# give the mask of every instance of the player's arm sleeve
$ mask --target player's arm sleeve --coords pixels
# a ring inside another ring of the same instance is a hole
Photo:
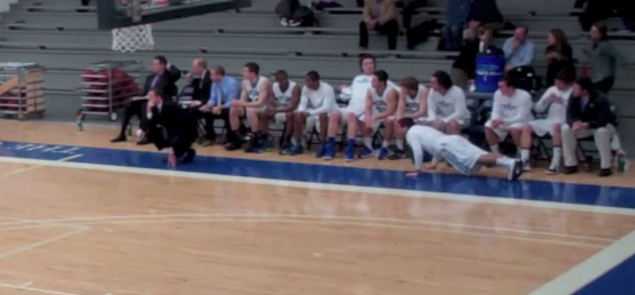
[[[326,87],[326,88],[324,92],[322,93],[323,97],[323,99],[321,107],[315,110],[310,111],[309,114],[312,115],[316,115],[330,112],[334,107],[335,105],[335,93],[333,88],[329,86],[329,87],[324,86]]]
[[[542,96],[539,100],[534,106],[534,110],[539,113],[543,113],[543,112],[547,111],[549,104],[547,101],[551,95],[555,93],[554,88],[549,88]]]
[[[509,125],[510,124],[520,123],[523,122],[527,122],[531,114],[532,103],[531,98],[528,94],[527,96],[523,97],[521,102],[518,107],[518,110],[515,116],[503,120],[504,123]]]
[[[501,93],[497,91],[494,96],[493,99],[493,106],[492,111],[490,116],[490,120],[496,120],[501,118],[500,110],[501,106],[500,108],[501,99],[498,97],[500,94]]]
[[[413,155],[413,164],[415,168],[416,171],[420,171],[422,166],[423,160],[423,151],[422,144],[419,139],[415,136],[414,132],[408,132],[406,139],[411,148]]]
[[[451,115],[444,119],[444,122],[447,123],[453,121],[458,120],[465,116],[465,113],[467,109],[466,100],[465,95],[462,90],[457,92],[457,96],[455,101],[456,103],[454,110],[454,111]]]
[[[302,112],[306,111],[308,103],[307,88],[305,85],[302,89],[301,93],[300,100],[297,110],[298,112]]]

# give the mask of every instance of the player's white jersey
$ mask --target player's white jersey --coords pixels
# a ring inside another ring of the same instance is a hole
[[[268,78],[267,78],[263,76],[259,76],[257,82],[254,84],[247,80],[243,80],[242,85],[243,89],[247,94],[248,101],[256,101],[259,99],[260,93],[261,88],[263,84],[269,82]]]
[[[420,148],[433,155],[434,156],[438,155],[442,140],[446,135],[440,131],[434,128],[428,126],[420,125],[416,125],[411,127],[408,131],[406,135],[407,142],[411,145],[413,149]]]
[[[272,89],[274,96],[274,103],[277,108],[286,106],[289,104],[293,94],[293,90],[296,86],[297,84],[296,83],[292,81],[288,81],[288,86],[286,90],[282,91],[278,82],[275,82],[272,87]]]
[[[422,93],[428,89],[425,86],[420,84],[418,88],[418,91],[414,94],[416,95],[410,96],[406,95],[405,98],[405,108],[404,113],[407,114],[413,114],[419,111],[420,107],[420,97]]]
[[[396,85],[393,83],[388,83],[387,81],[386,87],[383,92],[379,92],[374,88],[370,88],[371,97],[373,102],[373,107],[376,111],[381,113],[385,111],[387,107],[387,101],[388,93],[392,91],[393,90],[397,90]]]
[[[541,112],[548,111],[547,119],[556,122],[562,123],[566,122],[566,111],[568,103],[572,93],[572,88],[565,89],[564,91],[560,90],[556,87],[552,86],[544,93],[540,100],[536,103],[534,107],[537,112]],[[553,94],[563,100],[563,104],[558,104],[552,103],[548,101]]]
[[[496,91],[494,95],[494,103],[491,116],[491,120],[500,119],[504,121],[508,124],[521,123],[525,123],[533,119],[533,116],[531,110],[533,106],[531,96],[528,92],[520,89],[516,89],[513,95],[510,97],[503,95],[500,90]]]

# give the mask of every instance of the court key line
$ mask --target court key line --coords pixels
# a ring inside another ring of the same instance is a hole
[[[81,233],[90,229],[90,227],[85,226],[76,229],[72,231],[47,239],[34,243],[0,254],[0,260],[5,258],[10,257],[16,254],[30,250],[62,239]]]
[[[40,164],[42,165],[36,165],[12,171],[2,174],[0,177],[5,177],[18,174],[29,171],[48,166],[49,165]],[[69,156],[55,161],[58,162],[64,162],[79,158],[83,156],[82,154],[78,154],[76,155]]]
[[[69,293],[65,292],[52,290],[19,285],[10,284],[4,283],[0,283],[0,287],[5,288],[17,290],[27,291],[45,294],[54,295],[84,295],[82,294]]]
[[[446,193],[383,188],[335,184],[296,181],[225,175],[205,173],[130,167],[83,163],[64,161],[65,162],[32,159],[5,157],[0,157],[0,162],[38,165],[65,168],[83,169],[87,170],[113,172],[184,178],[253,184],[275,186],[282,186],[309,189],[316,189],[341,192],[362,193],[378,195],[393,195],[405,197],[447,200],[453,201],[521,206],[549,209],[599,213],[603,214],[635,216],[635,209],[615,208],[602,206],[584,205],[531,200],[500,198]]]
[[[159,219],[178,218],[208,218],[229,217],[252,218],[290,218],[313,219],[331,219],[379,222],[404,223],[437,226],[443,226],[461,228],[466,228],[499,232],[507,232],[521,234],[527,234],[572,239],[607,242],[613,243],[615,239],[597,237],[580,235],[573,235],[527,230],[473,225],[458,223],[427,221],[402,219],[355,216],[315,215],[279,214],[226,213],[187,213],[185,214],[165,214],[159,215],[155,214],[143,215],[113,215],[85,217],[77,217],[54,219],[26,220],[13,222],[0,223],[0,231],[18,229],[25,229],[30,227],[2,227],[13,225],[20,225],[32,223],[41,223],[48,224],[52,226],[63,225],[73,226],[101,224],[106,224],[102,223],[111,220]],[[69,222],[79,221],[80,223],[75,224]]]

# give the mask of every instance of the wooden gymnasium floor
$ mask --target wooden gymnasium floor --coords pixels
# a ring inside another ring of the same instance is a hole
[[[390,162],[362,161],[346,166],[342,160],[324,164],[309,157],[283,158],[275,154],[246,156],[242,153],[227,153],[218,148],[199,148],[199,154],[215,156],[198,158],[195,165],[168,171],[151,148],[107,143],[116,130],[92,126],[78,133],[73,125],[0,121],[0,295],[275,295],[592,295],[635,294],[635,286],[630,279],[635,272],[635,193],[631,173],[600,181],[592,174],[546,179],[540,171],[526,175],[525,180],[512,184],[496,178],[459,176],[445,173],[429,174],[417,180],[404,180],[402,171],[410,168],[408,161]],[[487,175],[496,176],[496,171],[485,171]]]

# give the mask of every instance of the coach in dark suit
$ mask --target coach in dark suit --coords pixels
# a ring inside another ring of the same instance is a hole
[[[155,144],[158,150],[168,149],[169,153],[168,162],[171,167],[176,166],[178,160],[183,164],[191,163],[195,157],[196,153],[192,146],[198,135],[196,121],[196,117],[192,114],[193,110],[189,108],[183,108],[176,103],[170,100],[164,100],[163,95],[160,89],[152,89],[148,95],[147,111],[148,121],[148,131],[147,135],[149,142]]]
[[[208,66],[206,61],[202,59],[195,59],[192,66],[192,74],[187,75],[190,82],[190,87],[192,87],[192,100],[199,101],[203,104],[206,104],[209,99],[212,85],[211,74],[212,73],[208,70]]]
[[[567,112],[567,123],[562,125],[561,130],[565,167],[564,174],[571,174],[577,172],[577,167],[578,163],[577,154],[578,138],[584,138],[593,136],[601,158],[601,169],[599,176],[604,177],[612,175],[611,166],[612,153],[611,150],[611,139],[616,134],[617,120],[610,106],[609,101],[601,92],[595,90],[592,81],[588,78],[581,78],[573,85],[572,97],[568,103]]]
[[[153,61],[153,74],[146,77],[144,88],[142,94],[146,97],[150,89],[158,89],[160,88],[165,97],[171,100],[178,94],[178,88],[175,83],[180,79],[181,75],[180,70],[174,66],[169,64],[164,56],[156,56]],[[112,140],[113,143],[122,142],[127,140],[125,133],[133,116],[137,116],[140,121],[140,128],[145,131],[145,126],[147,122],[145,112],[146,98],[140,98],[132,101],[125,110],[124,116],[120,133],[117,137]],[[137,144],[141,145],[148,143],[147,138],[144,136]]]

